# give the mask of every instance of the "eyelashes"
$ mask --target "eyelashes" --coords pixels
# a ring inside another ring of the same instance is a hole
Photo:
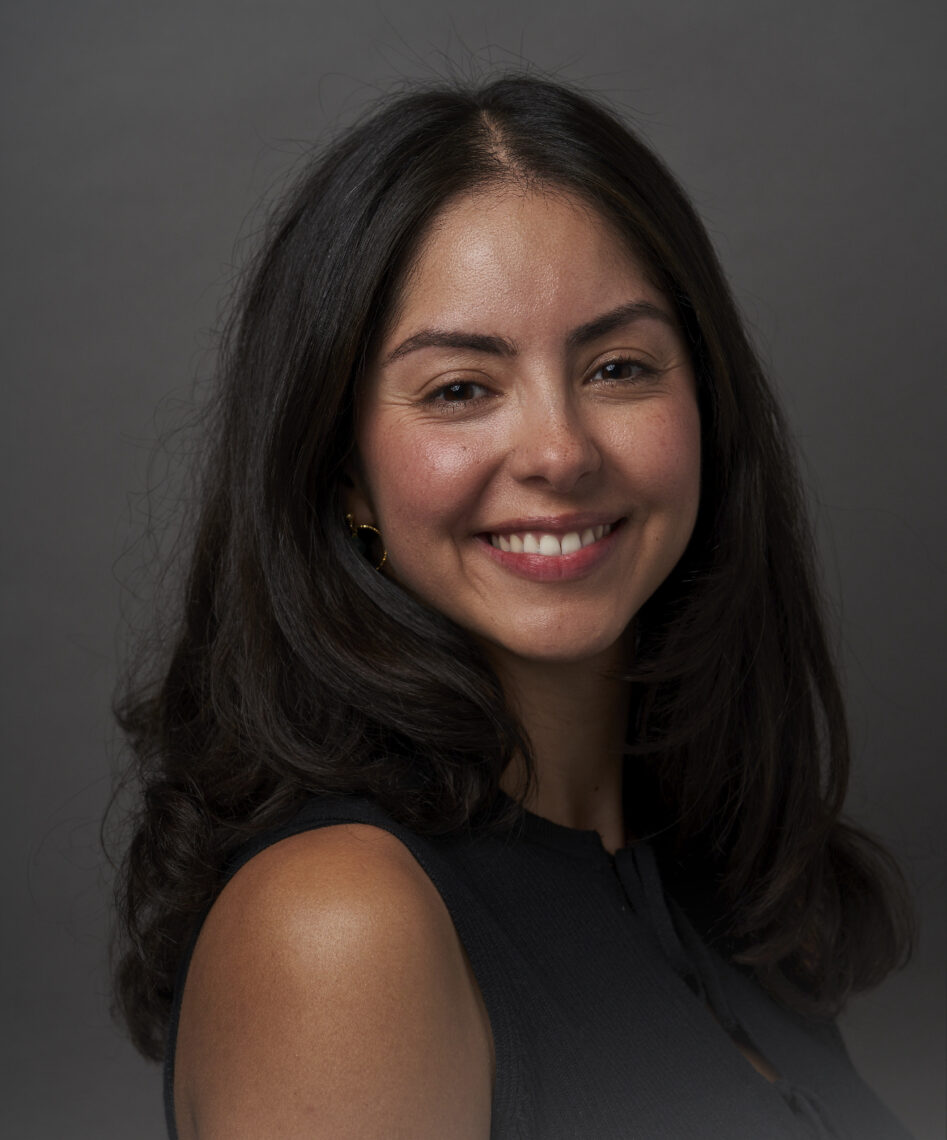
[[[656,370],[652,367],[632,358],[617,358],[599,366],[593,374],[593,379],[600,373],[610,372],[607,376],[603,376],[604,382],[610,382],[624,384],[656,376]],[[621,376],[617,375],[618,372],[626,372],[631,374]]]
[[[490,395],[485,385],[472,381],[456,381],[437,389],[426,398],[425,403],[436,404],[466,406]],[[468,393],[478,391],[481,395],[473,396]]]
[[[423,403],[434,408],[439,412],[449,413],[474,406],[494,396],[486,385],[474,380],[457,380],[439,387],[424,398]],[[619,357],[601,364],[589,377],[589,382],[612,387],[630,386],[637,382],[653,379],[659,370],[635,358]]]

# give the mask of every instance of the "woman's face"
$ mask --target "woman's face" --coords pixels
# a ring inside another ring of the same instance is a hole
[[[566,195],[493,189],[465,196],[444,208],[431,229],[405,282],[393,323],[368,371],[359,410],[357,441],[360,468],[349,504],[356,521],[376,524],[388,549],[388,572],[402,586],[467,629],[491,652],[547,662],[588,661],[616,649],[636,612],[672,570],[691,537],[699,502],[700,429],[692,364],[671,308],[605,220]]]

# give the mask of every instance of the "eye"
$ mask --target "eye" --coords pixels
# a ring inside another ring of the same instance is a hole
[[[487,389],[481,384],[471,381],[456,381],[438,388],[427,397],[427,402],[438,405],[456,406],[470,403],[488,394]]]
[[[591,380],[601,379],[607,382],[626,383],[650,377],[655,374],[655,369],[639,361],[628,358],[618,358],[601,365],[592,375]]]

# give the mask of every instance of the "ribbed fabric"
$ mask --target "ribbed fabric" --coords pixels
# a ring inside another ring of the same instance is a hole
[[[254,839],[231,864],[230,875],[266,846],[296,833],[335,823],[356,822],[380,826],[404,842],[440,892],[470,959],[491,1021],[497,1059],[490,1140],[910,1140],[908,1133],[855,1073],[834,1024],[809,1022],[775,1004],[754,981],[707,947],[676,904],[665,896],[653,851],[641,842],[609,855],[595,831],[574,830],[525,812],[523,826],[503,835],[422,838],[395,822],[370,801],[361,797],[312,798],[289,825]],[[172,1017],[165,1073],[165,1105],[170,1139],[176,1140],[172,1097],[175,1036],[183,984],[197,932],[182,962]],[[759,1075],[733,1043],[731,1032],[742,1032],[781,1076],[774,1084]]]

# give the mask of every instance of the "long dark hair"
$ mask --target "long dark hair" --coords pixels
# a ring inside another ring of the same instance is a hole
[[[391,98],[315,156],[276,214],[234,307],[221,355],[190,562],[171,639],[132,673],[117,702],[117,717],[131,744],[140,803],[118,886],[117,1001],[140,1051],[157,1059],[163,1052],[176,968],[188,935],[219,889],[223,864],[237,846],[289,814],[313,793],[366,793],[415,830],[433,835],[476,825],[496,799],[501,773],[516,754],[531,768],[528,740],[508,708],[497,678],[465,632],[373,570],[347,533],[341,496],[360,378],[397,300],[397,289],[425,227],[453,195],[511,181],[563,190],[578,196],[618,227],[679,313],[698,377],[703,446],[702,499],[695,534],[677,568],[638,614],[626,780],[636,833],[653,833],[671,881],[694,885],[712,902],[703,927],[786,1004],[819,1014],[838,1010],[850,992],[878,983],[908,952],[911,920],[903,882],[883,849],[839,819],[850,765],[843,704],[824,630],[811,542],[786,427],[746,336],[708,237],[680,187],[653,152],[601,104],[559,83],[513,74],[479,87],[443,84]]]

